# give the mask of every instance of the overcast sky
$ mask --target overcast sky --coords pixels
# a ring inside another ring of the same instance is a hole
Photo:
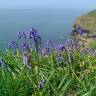
[[[17,8],[25,8],[23,9],[32,8],[55,8],[53,9],[58,8],[64,8],[62,9],[66,8],[70,8],[68,9],[72,8],[75,9],[73,8],[78,9],[96,9],[96,0],[0,0],[0,9],[5,8],[3,9],[12,8],[10,9]]]

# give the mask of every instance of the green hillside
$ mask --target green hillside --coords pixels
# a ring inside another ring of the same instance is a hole
[[[93,49],[94,47],[93,46],[93,42],[96,46],[96,10],[94,10],[90,12],[78,17],[77,18],[75,22],[75,24],[79,25],[81,27],[86,30],[88,30],[89,33],[85,33],[82,37],[78,37],[80,40],[81,38],[80,42],[85,41],[85,45],[86,47],[90,47],[90,45]]]
[[[77,24],[85,29],[90,30],[90,32],[95,33],[96,33],[96,10],[90,12],[86,14],[85,14],[82,16],[78,17],[75,23],[76,24]]]

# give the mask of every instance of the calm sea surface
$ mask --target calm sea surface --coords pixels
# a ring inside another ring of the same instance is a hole
[[[32,27],[36,29],[40,32],[43,41],[51,40],[55,42],[59,41],[63,41],[62,42],[66,40],[66,38],[67,40],[72,29],[73,24],[76,19],[77,16],[78,18],[78,16],[83,14],[87,12],[88,11],[80,10],[68,10],[58,9],[60,10],[53,9],[55,10],[47,9],[33,9],[27,10],[29,9],[23,10],[21,10],[17,9],[19,10],[13,9],[15,10],[8,9],[10,10],[0,10],[0,43],[1,43],[5,44],[11,40],[15,40],[17,39],[16,37],[16,33],[19,31],[29,32],[27,31]]]

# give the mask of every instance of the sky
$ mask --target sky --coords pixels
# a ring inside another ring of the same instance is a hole
[[[43,8],[51,8],[56,9],[60,8],[65,9],[63,8],[67,9],[65,8],[74,9],[96,9],[96,0],[0,0],[0,9],[15,9],[13,8],[18,9],[19,8],[23,9],[27,9],[36,8],[36,9]]]

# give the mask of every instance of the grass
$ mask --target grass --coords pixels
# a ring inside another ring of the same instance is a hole
[[[20,42],[18,42],[22,45],[23,44],[22,48],[17,43],[13,41],[8,44],[9,48],[5,50],[0,50],[0,96],[96,96],[96,57],[85,52],[81,53],[78,49],[79,46],[77,44],[73,46],[74,42],[72,40],[68,40],[66,45],[66,42],[64,46],[63,44],[58,45],[58,48],[56,48],[52,47],[52,42],[47,42],[45,48],[48,52],[44,51],[48,54],[42,54],[42,53],[39,49],[41,42],[41,38],[38,32],[34,29],[32,29],[30,34],[29,35],[24,33],[19,33],[19,38]],[[35,45],[31,49],[29,48],[31,42]],[[66,48],[65,45],[67,46]]]
[[[95,50],[96,46],[96,41],[94,40],[90,40],[89,46],[90,48],[94,48]]]
[[[89,11],[88,15],[91,16],[95,17],[96,15],[96,10],[94,10],[90,12]]]
[[[56,60],[56,52],[54,51],[48,56],[43,56],[39,55],[39,60],[36,56],[36,53],[33,51],[31,51],[31,57],[30,61],[32,66],[31,69],[26,68],[22,62],[23,61],[22,56],[22,54],[18,52],[18,54],[16,55],[12,54],[12,52],[11,51],[5,52],[0,51],[0,57],[2,57],[5,63],[0,67],[0,96],[96,96],[96,57],[91,56],[88,54],[81,55],[80,52],[78,52],[74,50],[73,55],[74,59],[72,63],[69,62],[68,56],[66,56],[67,60],[66,63],[62,62],[61,62],[58,64]],[[44,86],[42,88],[38,88],[38,84],[42,78],[45,80]],[[39,69],[39,79],[38,76],[38,67]],[[6,63],[6,67],[5,65]]]

